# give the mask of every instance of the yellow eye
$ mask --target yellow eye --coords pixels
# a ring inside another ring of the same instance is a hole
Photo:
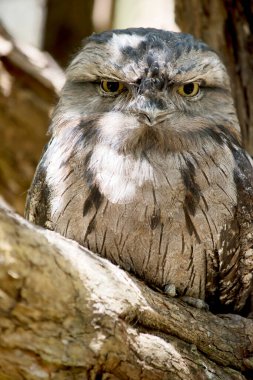
[[[181,96],[188,97],[192,97],[198,94],[199,90],[199,84],[195,82],[192,82],[179,86],[177,91]]]
[[[102,80],[100,86],[103,92],[108,93],[108,95],[117,95],[119,94],[126,89],[123,83],[115,81],[112,81]]]

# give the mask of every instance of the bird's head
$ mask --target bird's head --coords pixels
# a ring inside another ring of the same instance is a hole
[[[177,33],[153,29],[139,29],[116,30],[92,35],[85,42],[83,47],[67,69],[67,80],[58,106],[55,113],[53,125],[53,133],[57,133],[68,125],[83,129],[83,139],[95,139],[101,143],[108,145],[121,152],[127,153],[158,149],[165,153],[193,149],[206,143],[220,144],[227,134],[238,142],[240,134],[238,121],[233,103],[227,71],[219,57],[212,49],[189,34]]]

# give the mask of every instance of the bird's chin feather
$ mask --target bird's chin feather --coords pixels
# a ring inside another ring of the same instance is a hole
[[[168,133],[162,128],[156,127],[152,127],[142,124],[136,129],[122,134],[121,144],[118,148],[119,152],[136,155],[144,153],[150,151],[158,151],[162,153],[167,153],[171,149],[167,143]]]
[[[163,156],[171,153],[190,152],[188,153],[202,151],[202,147],[206,145],[213,146],[219,146],[226,142],[226,139],[228,135],[237,142],[238,142],[237,136],[232,129],[221,126],[206,125],[201,128],[189,130],[183,126],[180,128],[174,128],[167,120],[154,126],[149,126],[145,124],[140,124],[135,128],[121,128],[112,135],[114,136],[104,136],[100,135],[99,141],[104,143],[112,148],[120,154],[131,155],[138,157],[143,154],[151,152],[155,152]],[[224,138],[221,137],[221,131],[224,134]]]

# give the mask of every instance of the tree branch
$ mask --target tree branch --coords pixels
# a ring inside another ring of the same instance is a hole
[[[34,226],[5,208],[0,207],[0,378],[15,380],[20,379],[134,379],[195,379],[246,379],[241,372],[250,366],[253,349],[253,321],[234,315],[216,316],[208,312],[192,308],[179,300],[167,297],[151,289],[108,261],[53,232]]]
[[[59,92],[65,80],[65,75],[48,53],[42,52],[33,47],[17,43],[0,24],[0,115],[1,137],[0,162],[0,194],[21,213],[23,212],[27,190],[29,187],[42,150],[48,139],[46,134],[50,120],[50,114],[53,104],[57,101]]]

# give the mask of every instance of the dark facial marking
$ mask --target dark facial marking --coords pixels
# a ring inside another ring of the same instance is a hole
[[[78,138],[74,146],[73,150],[75,150],[75,148],[85,147],[90,143],[92,139],[96,138],[98,133],[96,128],[98,117],[90,116],[92,117],[88,117],[84,120],[81,120],[79,124],[74,128],[73,129],[73,135],[78,134]]]
[[[152,78],[143,78],[139,86],[138,92],[139,94],[143,93],[147,91],[159,91],[163,90],[165,83],[165,81],[163,77],[154,77],[156,78],[150,77]],[[159,100],[160,105],[163,104],[163,105],[165,104],[163,101]],[[155,97],[153,97],[154,102],[155,101]],[[164,106],[161,107],[164,108]]]
[[[151,76],[153,77],[157,77],[159,74],[159,65],[156,61],[153,66],[150,68]]]
[[[147,55],[147,59],[146,59],[148,67],[150,68],[154,63],[155,58],[154,57],[153,52],[151,52]]]
[[[181,41],[179,42],[175,45],[175,49],[174,58],[177,60],[181,55],[184,51],[184,43],[182,43]]]
[[[158,98],[155,96],[150,95],[149,98],[150,104],[153,108],[154,107],[159,110],[166,110],[166,105],[165,101],[161,98]]]
[[[146,41],[141,41],[139,45],[137,47],[127,46],[122,48],[121,51],[122,54],[133,61],[137,62],[145,55],[147,47],[146,45]]]
[[[115,30],[109,31],[97,34],[93,34],[84,41],[84,45],[91,41],[100,44],[104,44],[108,42],[112,38],[113,34],[121,35],[122,34],[133,35],[137,35],[141,37],[145,37],[145,43],[141,42],[139,46],[139,51],[137,55],[133,50],[126,48],[125,54],[130,54],[131,58],[139,57],[143,54],[149,49],[157,49],[166,50],[167,47],[170,55],[172,51],[176,51],[175,57],[176,59],[184,52],[188,52],[192,50],[201,51],[213,51],[208,46],[201,41],[196,39],[190,34],[172,32],[151,28],[127,28],[129,29]]]
[[[178,69],[177,74],[187,73],[188,72],[195,68],[195,64],[190,64],[192,65],[182,66],[181,66],[179,70]]]

